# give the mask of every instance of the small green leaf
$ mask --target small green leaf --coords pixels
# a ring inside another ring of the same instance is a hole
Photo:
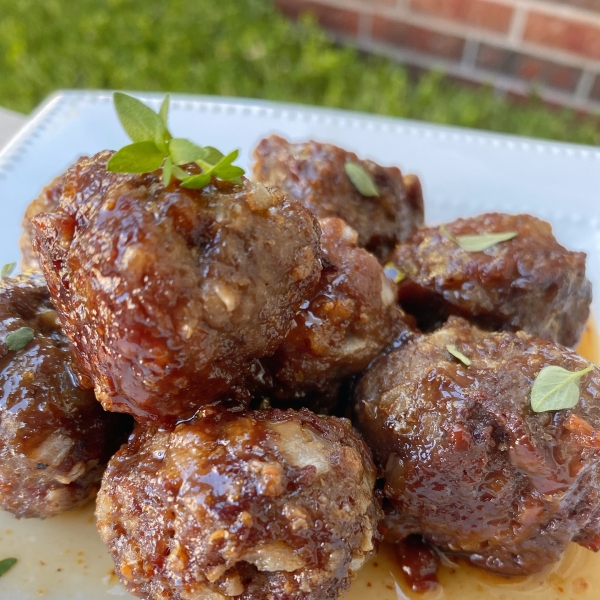
[[[119,92],[115,92],[113,96],[114,102],[118,117],[124,129],[133,142],[155,141],[160,136],[165,127],[160,117],[153,110],[137,99]]]
[[[166,188],[171,182],[173,165],[171,158],[167,157],[163,165],[163,183]]]
[[[232,165],[226,165],[218,168],[218,166],[213,169],[213,173],[219,178],[227,181],[231,181],[240,177],[246,172],[240,167]]]
[[[137,142],[124,147],[112,156],[107,165],[107,170],[112,172],[129,173],[148,173],[160,168],[165,157],[164,153],[159,150],[153,141],[146,141],[142,142]]]
[[[215,165],[219,163],[223,159],[225,155],[217,149],[213,147],[209,146],[203,147],[204,153],[203,160],[211,165]]]
[[[0,279],[4,279],[12,274],[16,267],[16,262],[11,262],[13,263],[8,263],[3,266],[1,271],[0,278]]]
[[[203,174],[193,175],[188,177],[182,180],[181,187],[192,189],[201,189],[210,183],[212,177],[210,173],[201,173]]]
[[[471,360],[461,352],[458,349],[455,344],[449,344],[445,346],[449,354],[450,354],[461,362],[467,367],[471,365]]]
[[[6,346],[9,351],[18,351],[22,349],[34,338],[35,334],[33,329],[29,327],[21,327],[21,328],[8,334],[5,341]]]
[[[184,138],[172,138],[169,144],[169,149],[170,155],[175,165],[182,165],[194,162],[199,159],[204,158],[206,154],[205,149]]]
[[[593,370],[594,366],[591,365],[579,371],[571,372],[561,367],[555,366],[546,366],[539,372],[532,388],[530,399],[531,407],[534,412],[542,412],[552,410],[559,410],[573,407],[578,403],[580,391],[579,386],[581,378],[587,373]]]
[[[239,151],[240,150],[236,149],[231,152],[225,156],[222,157],[219,161],[216,166],[226,165],[230,165],[234,162],[233,161],[237,159],[239,155]]]
[[[17,558],[7,558],[0,561],[0,577],[7,573],[17,562]]]
[[[396,283],[400,283],[406,276],[403,272],[400,271],[396,265],[392,262],[387,262],[384,267],[384,272],[387,277],[392,280]]]
[[[179,180],[182,181],[187,178],[190,177],[190,173],[189,173],[183,169],[175,165],[173,165],[172,170],[172,175]]]
[[[166,94],[164,99],[159,110],[159,116],[165,128],[168,132],[168,118],[169,114],[170,94]]]
[[[476,235],[471,235],[455,236],[449,233],[445,225],[441,225],[439,230],[447,237],[453,241],[464,250],[470,252],[477,252],[485,250],[499,243],[512,239],[519,234],[515,231],[496,233],[491,233]]]
[[[363,167],[356,163],[352,162],[345,162],[345,170],[352,183],[361,195],[368,197],[375,197],[379,196],[379,191],[371,176]]]

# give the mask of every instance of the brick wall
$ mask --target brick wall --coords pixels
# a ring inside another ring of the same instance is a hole
[[[527,94],[534,87],[547,101],[586,111],[600,112],[600,0],[275,0],[278,6],[293,17],[304,11],[313,12],[322,24],[342,40],[421,68],[437,68],[462,79],[491,83],[497,88],[519,94]]]

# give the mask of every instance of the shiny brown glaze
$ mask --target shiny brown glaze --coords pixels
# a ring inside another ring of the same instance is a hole
[[[296,310],[318,281],[321,268],[318,225],[308,210],[259,184],[246,181],[241,186],[215,180],[203,190],[186,190],[174,182],[165,189],[159,172],[141,175],[125,175],[106,172],[106,164],[112,153],[104,152],[77,162],[64,175],[64,189],[57,209],[34,218],[35,243],[57,311],[83,371],[91,373],[97,396],[106,409],[132,413],[138,420],[171,422],[192,416],[198,407],[226,393],[253,359],[272,353],[290,329]]]
[[[49,185],[44,188],[37,198],[34,199],[27,207],[22,223],[23,231],[19,243],[22,254],[21,267],[23,270],[34,269],[39,269],[40,267],[36,252],[33,247],[33,227],[31,221],[34,217],[41,213],[52,211],[58,206],[63,189],[64,176],[62,175],[53,180]]]
[[[128,591],[142,598],[179,600],[195,598],[255,600],[268,599],[303,599],[317,600],[338,598],[348,587],[356,572],[374,552],[379,537],[376,528],[382,513],[374,494],[375,470],[369,451],[347,420],[318,417],[308,411],[248,411],[234,404],[203,407],[194,420],[180,424],[171,432],[141,427],[109,464],[98,496],[97,515],[100,534],[112,554],[117,572]]]
[[[129,418],[104,412],[90,389],[82,389],[68,349],[68,341],[62,332],[42,274],[31,272],[14,278],[7,278],[0,283],[0,387],[3,391],[0,407],[0,507],[19,517],[49,517],[81,504],[93,496],[98,487],[106,462],[125,439],[130,423]],[[22,327],[31,327],[35,333],[35,338],[20,350],[8,350],[5,343],[6,335]]]
[[[598,551],[600,544],[600,369],[596,368],[582,379],[580,401],[574,409],[537,413],[532,412],[529,401],[533,382],[543,366],[556,365],[576,372],[589,364],[572,350],[547,341],[533,338],[523,332],[488,333],[475,328],[462,319],[452,316],[444,327],[429,335],[414,335],[405,345],[375,362],[356,387],[357,424],[369,444],[381,469],[385,469],[385,493],[404,519],[404,535],[416,533],[445,550],[468,556],[473,563],[495,572],[510,575],[535,573],[558,558],[571,540]],[[468,368],[447,352],[446,344],[453,344],[472,361]],[[403,529],[397,518],[394,526],[396,538]]]
[[[424,228],[415,233],[406,243],[397,247],[391,258],[405,276],[399,287],[399,301],[406,311],[417,316],[420,326],[427,329],[439,325],[448,315],[453,314],[469,319],[485,328],[516,331],[521,329],[531,334],[569,346],[576,346],[588,318],[591,299],[591,284],[585,276],[585,253],[568,251],[557,242],[548,223],[529,215],[512,215],[489,213],[466,219],[458,219],[445,226],[451,237],[513,231],[519,232],[516,237],[481,252],[468,252],[462,249],[438,227]]]
[[[341,388],[345,378],[363,370],[396,339],[412,329],[404,314],[395,304],[396,286],[385,275],[381,266],[373,255],[357,246],[357,233],[341,219],[328,218],[318,221],[322,231],[321,243],[324,256],[324,266],[318,286],[311,300],[303,303],[296,315],[294,325],[284,341],[273,356],[261,360],[254,367],[251,385],[255,393],[268,397],[272,406],[297,408],[304,405],[318,413],[327,412],[338,404]]]
[[[319,218],[332,217],[342,218],[358,232],[358,244],[382,259],[390,253],[397,243],[402,242],[423,223],[424,207],[420,182],[416,176],[410,175],[404,178],[397,167],[384,168],[369,160],[361,160],[354,154],[332,145],[312,141],[304,143],[292,144],[275,135],[262,140],[254,151],[254,176],[256,180],[280,189],[287,197],[301,203]],[[345,164],[350,161],[359,164],[371,175],[379,191],[379,197],[366,197],[359,193],[345,172]]]

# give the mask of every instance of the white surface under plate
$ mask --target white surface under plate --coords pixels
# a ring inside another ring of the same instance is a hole
[[[600,282],[600,149],[596,148],[542,141],[341,111],[252,100],[176,95],[172,96],[170,126],[174,135],[188,137],[203,145],[213,145],[223,149],[241,148],[241,166],[250,167],[252,149],[262,137],[276,132],[296,142],[311,139],[334,143],[384,165],[398,165],[404,173],[417,173],[423,182],[427,222],[432,223],[492,210],[531,213],[552,222],[558,240],[569,248],[588,252],[588,273],[596,291]],[[63,92],[50,98],[0,155],[0,264],[19,260],[18,240],[24,208],[54,176],[60,173],[81,155],[123,146],[128,141],[116,117],[109,92]],[[20,562],[0,580],[1,600],[27,600],[40,597],[49,600],[105,600],[127,595],[111,573],[111,562],[94,532],[91,508],[42,522],[34,520],[18,522],[6,514],[0,515],[0,558],[16,556]],[[479,588],[478,597],[502,598],[572,597],[568,595],[536,595],[530,586],[518,593],[512,584],[499,593],[496,587]],[[385,568],[390,599],[404,596]],[[157,109],[163,95],[139,94],[140,98]],[[361,597],[384,599],[381,595],[364,588]],[[577,592],[577,598],[597,598],[598,588],[590,594]],[[578,569],[573,563],[566,568],[572,576]],[[462,598],[451,592],[446,598]],[[465,588],[463,598],[470,597]],[[586,562],[592,555],[586,551]]]

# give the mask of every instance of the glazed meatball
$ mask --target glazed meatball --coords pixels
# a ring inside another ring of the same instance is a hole
[[[489,213],[466,219],[458,219],[442,228],[435,227],[420,229],[404,244],[398,246],[391,258],[405,277],[399,287],[399,301],[406,311],[416,316],[422,328],[429,329],[439,325],[450,313],[466,318],[485,328],[512,331],[523,330],[533,335],[569,346],[576,346],[588,318],[591,299],[591,284],[585,276],[585,253],[567,251],[555,239],[549,224],[529,215],[512,215]],[[460,236],[516,232],[516,237],[479,252],[470,252],[462,249],[453,238]]]
[[[141,175],[112,174],[105,169],[111,152],[104,152],[88,159],[82,159],[65,174],[64,190],[57,210],[34,217],[34,241],[58,313],[82,370],[91,374],[97,396],[107,410],[129,412],[139,420],[171,422],[192,416],[198,407],[224,395],[252,360],[273,353],[291,327],[296,310],[318,282],[321,267],[318,223],[306,209],[258,183],[246,181],[241,185],[216,180],[201,190],[184,190],[175,180],[165,189],[159,172]]]
[[[600,368],[582,376],[579,403],[572,409],[535,413],[529,405],[533,383],[543,366],[556,365],[573,372],[586,368],[589,363],[572,351],[555,343],[531,337],[523,332],[483,332],[459,317],[451,317],[444,327],[431,334],[414,335],[406,344],[374,363],[356,387],[357,425],[374,451],[377,464],[385,471],[385,495],[398,510],[389,527],[396,539],[415,532],[445,550],[468,556],[473,563],[504,575],[523,575],[537,572],[558,558],[572,539],[593,550],[600,550]],[[448,352],[447,345],[453,345],[472,362],[468,367]]]
[[[63,185],[64,177],[61,175],[53,180],[51,184],[45,187],[37,198],[32,201],[28,206],[22,223],[23,231],[20,240],[20,248],[22,253],[21,268],[24,270],[35,269],[39,269],[40,267],[36,252],[33,247],[33,228],[31,220],[39,214],[52,211],[57,207],[63,191]]]
[[[354,574],[374,552],[378,539],[377,524],[383,513],[374,495],[375,471],[369,451],[346,419],[320,418],[308,411],[245,411],[236,405],[224,407],[217,404],[201,408],[195,420],[180,424],[171,432],[142,427],[110,462],[98,496],[97,515],[100,534],[112,554],[116,570],[129,592],[142,598],[180,600],[195,598],[254,600],[269,599],[334,599],[346,591]]]
[[[399,169],[394,167],[384,168],[369,160],[361,160],[354,154],[332,145],[313,142],[292,144],[275,135],[262,140],[254,151],[254,176],[256,180],[280,189],[287,197],[301,203],[319,218],[332,217],[342,218],[358,232],[358,244],[382,259],[392,251],[396,244],[403,241],[423,223],[424,208],[420,181],[413,175],[403,177]],[[357,190],[346,173],[344,165],[348,162],[359,164],[373,179],[380,194],[376,197],[365,197]]]
[[[357,233],[341,219],[327,218],[319,221],[322,232],[321,241],[325,264],[319,284],[310,301],[305,301],[296,315],[294,326],[273,357],[261,359],[259,365],[255,365],[253,384],[273,405],[291,407],[305,406],[319,413],[329,412],[337,403],[344,378],[363,370],[393,342],[411,329],[404,314],[395,304],[396,288],[374,256],[357,245]]]
[[[42,275],[32,272],[13,278],[7,278],[0,283],[0,389],[4,390],[0,410],[0,507],[19,517],[49,517],[84,503],[95,494],[108,459],[125,439],[131,424],[129,418],[104,412],[90,389],[82,389],[68,349],[68,342],[61,330]],[[7,336],[26,327],[32,329],[34,336],[21,350]]]

